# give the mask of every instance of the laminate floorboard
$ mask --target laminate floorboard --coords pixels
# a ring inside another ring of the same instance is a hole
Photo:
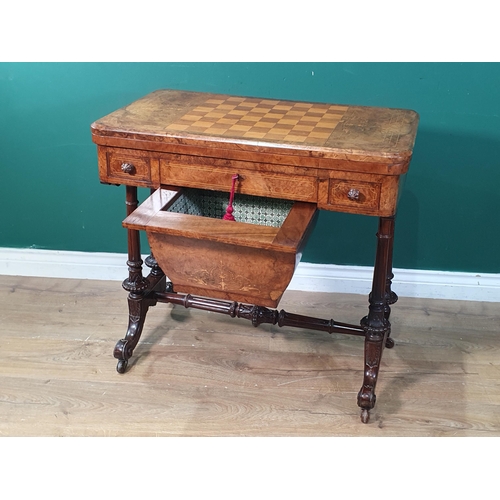
[[[128,315],[126,295],[118,282],[0,276],[0,380],[0,436],[500,436],[500,303],[472,302],[402,298],[393,306],[391,319],[396,347],[384,351],[376,393],[377,402],[368,425],[361,424],[356,398],[362,382],[363,338],[264,325],[254,328],[249,322],[212,313],[159,303],[149,310],[142,337],[125,374],[118,374],[112,353],[115,343],[125,335]],[[287,291],[279,307],[291,312],[356,324],[367,312],[366,296]]]

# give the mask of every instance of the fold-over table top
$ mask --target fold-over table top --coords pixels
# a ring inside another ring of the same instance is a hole
[[[160,143],[164,146],[168,144],[229,149],[325,158],[397,164],[400,172],[405,170],[411,157],[418,124],[418,114],[412,110],[309,102],[304,102],[170,90],[158,90],[108,115],[92,124],[93,142],[113,146],[113,138],[130,141],[142,141]]]

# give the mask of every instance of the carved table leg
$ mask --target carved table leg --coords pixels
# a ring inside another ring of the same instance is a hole
[[[160,278],[164,276],[163,270],[160,268],[157,262],[152,253],[147,257],[146,258],[145,263],[151,270],[151,275]]]
[[[152,253],[146,258],[145,263],[151,270],[151,271],[147,278],[150,284],[150,289],[155,288],[158,283],[163,282],[159,288],[163,291],[168,292],[173,292],[173,286],[171,282],[165,280],[167,279],[163,271],[158,264]]]
[[[128,230],[128,263],[129,277],[122,283],[123,288],[129,292],[128,302],[129,308],[129,325],[124,339],[119,340],[114,349],[114,357],[118,359],[117,370],[120,373],[124,373],[128,364],[128,360],[132,355],[134,349],[139,341],[148,307],[156,302],[146,298],[146,291],[149,285],[148,280],[142,276],[142,262],[140,251],[140,235],[138,230]],[[137,188],[132,186],[126,186],[126,194],[127,216],[138,206],[137,193]]]
[[[128,361],[132,356],[135,348],[140,338],[144,324],[146,313],[150,304],[148,304],[142,293],[138,293],[130,292],[128,297],[129,313],[129,324],[125,338],[118,341],[114,350],[114,357],[118,359],[117,368],[118,373],[124,373],[128,365]]]
[[[394,217],[380,218],[377,236],[377,249],[373,280],[372,291],[369,298],[369,314],[361,320],[361,325],[365,331],[365,346],[364,375],[363,384],[358,394],[358,406],[362,408],[361,419],[366,424],[369,420],[369,411],[374,407],[376,400],[375,389],[384,346],[387,341],[390,330],[390,324],[387,312],[387,284],[390,271],[392,242],[394,231]]]

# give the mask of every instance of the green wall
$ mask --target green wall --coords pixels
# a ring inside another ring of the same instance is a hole
[[[415,109],[420,115],[420,125],[413,158],[403,191],[397,220],[394,265],[401,268],[500,273],[500,195],[500,64],[493,63],[130,63],[0,63],[0,162],[2,214],[0,222],[0,247],[110,252],[126,252],[126,235],[120,224],[124,216],[124,187],[102,186],[98,181],[95,145],[91,142],[90,123],[106,114],[156,89],[172,88],[265,97]],[[322,212],[315,231],[305,250],[303,261],[317,263],[373,265],[376,218]],[[146,190],[141,190],[141,199],[147,196]]]

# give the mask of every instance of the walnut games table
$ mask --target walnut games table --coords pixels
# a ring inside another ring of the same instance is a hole
[[[418,124],[418,114],[411,110],[378,108],[233,96],[174,90],[158,90],[93,123],[91,129],[93,142],[97,144],[100,182],[126,186],[127,217],[122,224],[128,229],[128,277],[122,285],[128,291],[129,323],[125,337],[118,341],[114,351],[118,373],[124,373],[142,332],[148,308],[159,302],[179,304],[250,320],[254,326],[265,323],[364,336],[364,379],[357,399],[363,423],[369,422],[369,412],[375,405],[375,390],[383,349],[394,347],[390,333],[390,306],[397,301],[397,295],[391,290],[394,220],[401,181],[409,166]],[[319,209],[379,217],[379,224],[372,290],[369,296],[368,313],[357,326],[274,310],[291,279]],[[150,269],[148,277],[143,275],[140,242],[140,230],[146,231],[152,252],[145,262]],[[150,187],[152,195],[139,207],[136,187]]]

